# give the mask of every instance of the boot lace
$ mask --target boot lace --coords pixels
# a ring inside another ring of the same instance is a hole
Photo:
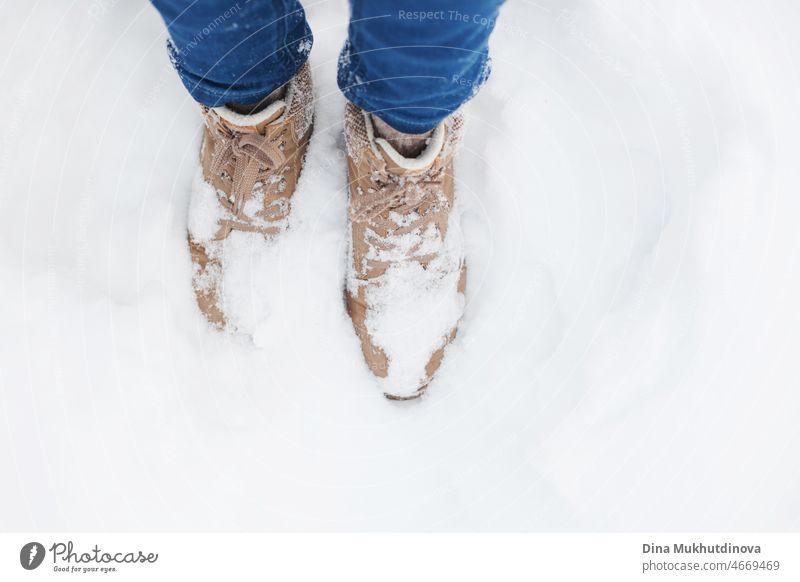
[[[445,172],[444,167],[437,162],[429,171],[418,177],[392,176],[384,169],[373,171],[368,183],[350,204],[349,215],[353,223],[367,223],[372,230],[386,232],[384,236],[370,237],[370,244],[377,251],[397,256],[402,260],[413,258],[425,263],[433,254],[417,255],[425,241],[422,236],[410,246],[406,245],[401,249],[397,237],[418,230],[422,232],[442,214],[449,210],[449,204],[443,195]],[[365,258],[368,271],[383,272],[394,260],[383,260],[374,256]],[[392,217],[396,213],[404,219],[399,223]]]
[[[286,161],[282,139],[286,127],[267,125],[264,134],[234,131],[222,124],[218,124],[217,129],[221,138],[215,149],[211,162],[210,172],[216,175],[222,175],[229,166],[233,166],[232,184],[229,200],[232,212],[237,218],[246,220],[243,211],[245,205],[252,197],[255,186],[264,170],[278,170]]]

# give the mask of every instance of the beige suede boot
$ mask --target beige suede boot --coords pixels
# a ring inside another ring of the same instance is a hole
[[[346,296],[347,309],[360,340],[366,363],[379,380],[387,397],[396,400],[413,399],[422,394],[441,364],[446,347],[454,338],[464,308],[466,275],[458,218],[454,212],[453,158],[459,141],[462,119],[457,113],[435,128],[423,152],[416,158],[404,158],[385,139],[375,138],[371,116],[348,103],[345,118],[345,131],[348,154],[350,242]]]
[[[205,124],[201,153],[202,176],[195,185],[189,215],[189,244],[193,266],[193,286],[199,308],[213,325],[222,328],[227,324],[221,289],[225,266],[223,242],[234,230],[250,232],[272,240],[287,228],[292,198],[300,173],[312,129],[313,111],[313,96],[310,66],[306,63],[288,85],[283,99],[274,102],[255,114],[242,115],[226,107],[203,108]]]

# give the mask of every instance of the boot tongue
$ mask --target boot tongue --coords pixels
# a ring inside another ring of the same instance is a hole
[[[266,126],[278,119],[282,116],[286,109],[286,103],[282,100],[277,100],[262,110],[254,114],[248,115],[238,113],[226,107],[222,107],[214,108],[215,111],[230,129],[241,132],[255,132],[260,134],[264,133]]]
[[[376,138],[375,143],[387,165],[388,170],[395,175],[410,176],[421,174],[429,169],[442,150],[446,131],[444,123],[436,127],[425,149],[415,158],[407,158],[403,156],[386,140],[382,138]]]

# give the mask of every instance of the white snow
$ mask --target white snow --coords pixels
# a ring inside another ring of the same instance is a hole
[[[435,225],[431,224],[421,233],[418,229],[404,235],[390,237],[391,249],[367,258],[388,261],[392,264],[386,272],[367,287],[365,299],[370,308],[365,323],[373,343],[385,353],[389,363],[386,377],[379,380],[382,390],[395,396],[408,396],[416,393],[426,378],[425,368],[434,352],[443,345],[463,314],[466,297],[457,290],[461,270],[463,250],[459,208],[455,208],[451,211],[447,235],[443,241]],[[409,259],[414,256],[422,256],[436,253],[424,269],[419,262]],[[348,268],[349,288],[357,291],[359,281]],[[421,247],[413,252],[414,245],[422,239]]]
[[[202,170],[198,165],[193,181],[187,220],[188,231],[195,241],[212,241],[220,229],[220,220],[231,214],[220,204],[217,189],[204,180]],[[247,205],[244,211],[249,215],[255,214],[248,211]]]
[[[316,38],[311,56],[317,96],[315,130],[287,233],[263,249],[249,237],[238,237],[232,301],[252,337],[211,332],[194,304],[186,236],[189,198],[198,157],[201,117],[169,65],[162,22],[147,2],[112,2],[101,12],[86,4],[45,1],[7,5],[0,29],[0,261],[3,325],[0,352],[0,528],[12,530],[163,530],[791,530],[800,520],[800,308],[800,196],[797,4],[789,0],[644,3],[629,0],[508,2],[493,42],[493,77],[466,111],[467,129],[457,166],[469,276],[465,319],[436,380],[420,402],[388,403],[366,367],[343,304],[346,246],[346,182],[342,132],[343,99],[335,86],[335,69],[346,26],[343,0],[306,6]]]

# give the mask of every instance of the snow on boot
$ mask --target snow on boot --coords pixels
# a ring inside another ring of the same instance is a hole
[[[348,158],[350,241],[346,295],[347,309],[359,337],[366,362],[379,381],[387,397],[396,400],[413,399],[422,394],[441,364],[446,346],[454,339],[465,304],[466,270],[457,213],[452,211],[454,202],[453,159],[460,137],[462,117],[457,114],[442,122],[433,132],[421,154],[415,158],[404,158],[384,139],[375,137],[371,116],[348,103],[345,118],[345,132]]]
[[[224,301],[221,288],[225,266],[224,240],[234,231],[250,232],[272,240],[286,229],[293,195],[300,173],[312,129],[313,111],[313,95],[310,68],[307,62],[288,84],[284,98],[251,115],[240,114],[226,107],[211,108],[203,107],[205,126],[200,158],[201,167],[195,180],[189,214],[189,244],[193,266],[193,286],[199,308],[213,325],[222,329],[227,325]]]

